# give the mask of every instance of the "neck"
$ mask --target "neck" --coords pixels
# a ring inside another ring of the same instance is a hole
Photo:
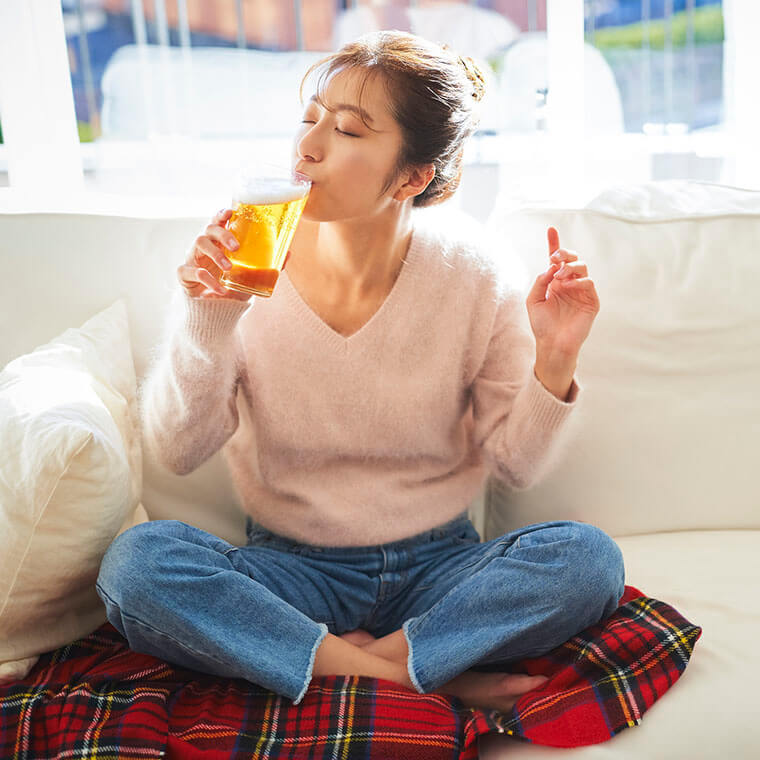
[[[314,222],[302,218],[290,247],[299,271],[308,271],[313,283],[317,278],[325,290],[341,293],[343,298],[358,297],[384,289],[396,279],[409,245],[412,232],[411,207],[403,206],[374,217],[326,222]]]

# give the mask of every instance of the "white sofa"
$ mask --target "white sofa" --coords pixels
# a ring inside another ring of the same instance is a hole
[[[760,756],[756,686],[760,679],[757,637],[760,632],[760,498],[756,484],[760,430],[760,193],[695,182],[669,181],[609,189],[586,209],[496,209],[487,228],[524,285],[546,266],[546,226],[556,226],[562,246],[579,252],[596,283],[602,307],[581,355],[578,376],[584,392],[563,458],[543,482],[528,491],[514,492],[492,480],[472,506],[473,520],[485,538],[541,520],[568,518],[594,523],[614,537],[624,553],[628,583],[671,605],[704,631],[684,675],[645,715],[642,723],[599,745],[563,750],[526,744],[494,734],[481,741],[481,756],[486,759],[531,757],[748,758]],[[0,367],[71,327],[77,327],[119,298],[126,300],[137,380],[143,376],[152,348],[159,343],[167,305],[176,288],[175,269],[215,208],[204,217],[161,217],[157,214],[59,213],[33,208],[10,211],[0,209],[0,253],[4,274],[0,288]],[[144,458],[141,500],[151,518],[185,520],[235,543],[245,542],[244,521],[219,454],[187,476],[174,476]]]

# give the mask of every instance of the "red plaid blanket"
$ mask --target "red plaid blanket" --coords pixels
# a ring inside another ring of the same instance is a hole
[[[84,757],[100,760],[145,760],[162,757],[190,760],[233,758],[339,758],[477,759],[477,736],[495,731],[538,744],[567,747],[603,742],[628,727],[638,725],[647,709],[680,677],[703,630],[683,618],[674,608],[627,585],[618,610],[601,624],[589,628],[543,657],[524,660],[501,669],[550,676],[542,686],[522,696],[509,714],[468,709],[455,697],[417,694],[393,682],[357,676],[315,677],[300,705],[241,679],[226,679],[176,667],[160,659],[130,651],[124,639],[108,622],[83,639],[43,655],[25,680],[0,686],[0,758],[33,760]]]

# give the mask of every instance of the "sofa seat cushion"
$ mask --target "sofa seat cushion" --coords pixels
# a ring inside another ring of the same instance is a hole
[[[625,559],[626,581],[674,607],[686,618],[704,629],[686,670],[670,690],[648,710],[641,724],[630,728],[604,743],[572,749],[560,749],[521,742],[509,737],[491,734],[480,740],[481,760],[547,760],[551,758],[644,758],[658,760],[687,757],[693,760],[712,760],[719,757],[740,758],[760,755],[760,744],[755,727],[757,708],[756,684],[760,682],[760,658],[755,647],[760,624],[760,565],[756,559],[760,550],[760,531],[725,531],[689,531],[616,537]]]

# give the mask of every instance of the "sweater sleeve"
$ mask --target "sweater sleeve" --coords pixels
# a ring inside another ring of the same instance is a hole
[[[175,298],[166,329],[166,336],[141,387],[140,400],[143,440],[146,450],[166,468],[179,475],[190,473],[220,449],[235,431],[238,424],[236,397],[242,359],[235,327],[250,304],[242,301],[191,298],[183,290]]]
[[[484,360],[472,385],[473,411],[476,441],[483,447],[485,459],[493,474],[516,490],[527,490],[544,475],[562,449],[561,439],[580,392],[580,387],[574,377],[566,402],[560,400],[543,386],[534,374],[535,344],[523,298],[519,291],[511,290],[501,301],[497,309]]]

